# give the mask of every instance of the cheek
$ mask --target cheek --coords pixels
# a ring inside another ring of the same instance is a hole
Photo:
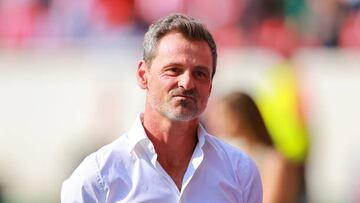
[[[172,77],[171,77],[164,76],[160,77],[159,83],[158,81],[160,87],[158,88],[166,89],[170,91],[170,90],[175,88],[177,87],[177,83],[175,79]]]
[[[173,83],[169,78],[165,78],[162,77],[158,78],[152,78],[149,82],[149,90],[154,93],[158,95],[161,95],[166,94],[172,89],[173,89],[172,85]]]
[[[205,88],[200,91],[199,90],[199,94],[200,96],[202,101],[206,103],[207,103],[208,100],[210,95],[210,89],[211,88],[207,87]]]

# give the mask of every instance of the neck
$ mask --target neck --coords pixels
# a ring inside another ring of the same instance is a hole
[[[155,149],[159,148],[181,152],[193,151],[197,141],[198,118],[190,121],[177,121],[171,120],[159,114],[144,112],[143,123],[146,132],[150,140],[153,142]]]
[[[157,160],[160,164],[173,180],[179,190],[181,190],[183,177],[190,161],[197,142],[197,129],[200,121],[196,119],[189,121],[174,121],[167,118],[154,111],[145,111],[143,119],[143,125],[147,135],[153,144],[156,152],[158,156]]]

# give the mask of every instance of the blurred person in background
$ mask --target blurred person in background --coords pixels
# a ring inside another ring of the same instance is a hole
[[[139,86],[146,91],[146,101],[144,113],[140,114],[131,129],[117,140],[87,157],[63,184],[61,194],[62,203],[77,202],[176,202],[235,202],[258,203],[262,202],[262,188],[260,176],[254,162],[244,153],[208,134],[199,122],[199,117],[205,109],[212,89],[212,81],[216,68],[217,55],[216,46],[213,38],[203,24],[188,16],[180,14],[174,14],[163,18],[151,25],[144,38],[144,58],[139,62],[136,74]]]
[[[255,102],[249,95],[242,92],[233,92],[216,101],[209,106],[209,110],[206,114],[206,120],[207,126],[210,132],[220,136],[223,139],[243,150],[253,158],[259,168],[263,184],[264,196],[263,203],[293,203],[298,202],[299,194],[299,187],[300,183],[299,168],[294,164],[287,160],[275,147],[271,137],[266,127],[259,110]]]

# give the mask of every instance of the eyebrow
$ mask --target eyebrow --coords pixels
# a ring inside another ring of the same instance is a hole
[[[209,69],[207,66],[203,65],[196,65],[192,67],[196,70],[200,70],[204,71],[208,74],[210,75],[211,73],[212,68],[210,67]],[[163,67],[162,70],[164,70],[165,69],[173,66],[178,67],[184,67],[184,65],[182,63],[172,62],[168,64]]]
[[[198,70],[202,70],[205,71],[210,74],[211,70],[210,72],[211,68],[210,70],[207,66],[202,66],[201,65],[193,67]]]
[[[174,66],[182,67],[185,66],[181,63],[171,62],[173,63],[170,63],[164,66],[164,68]],[[203,69],[209,71],[207,70],[212,69],[204,65],[195,65],[197,66],[192,66],[196,69]]]
[[[180,63],[176,63],[172,62],[173,63],[170,63],[164,66],[164,68],[171,67],[171,66],[175,66],[179,67],[184,66]]]

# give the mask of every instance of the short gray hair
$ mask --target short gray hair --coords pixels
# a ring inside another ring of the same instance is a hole
[[[191,17],[183,14],[172,14],[157,21],[150,26],[144,37],[143,48],[143,60],[151,66],[151,62],[155,57],[157,53],[157,47],[159,42],[162,37],[171,32],[176,32],[180,33],[185,37],[191,40],[199,40],[204,41],[208,44],[211,51],[212,57],[212,63],[213,67],[212,78],[216,71],[217,58],[217,54],[216,45],[214,40],[211,34],[207,29],[205,25]]]

